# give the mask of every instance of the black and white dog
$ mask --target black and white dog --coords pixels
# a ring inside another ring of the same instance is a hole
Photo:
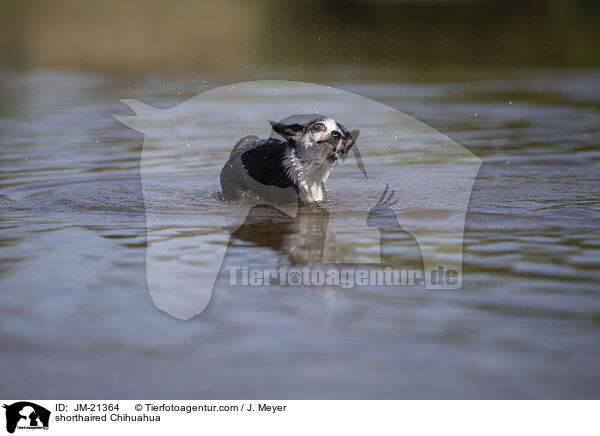
[[[331,169],[340,157],[344,157],[355,143],[359,134],[358,130],[348,131],[334,119],[322,116],[312,116],[307,122],[300,122],[296,119],[303,116],[293,116],[279,122],[270,122],[275,133],[281,136],[283,141],[271,135],[269,139],[260,139],[255,136],[244,137],[234,146],[229,159],[221,171],[220,179],[223,198],[229,200],[237,199],[248,194],[271,199],[278,188],[291,188],[302,203],[322,202],[325,198],[324,182],[327,178]]]

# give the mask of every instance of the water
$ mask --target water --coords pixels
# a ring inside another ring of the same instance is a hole
[[[184,222],[199,212],[218,218],[202,227],[208,233],[237,212],[237,205],[217,201],[218,172],[232,144],[221,143],[217,152],[186,162],[180,181],[197,168],[205,174],[202,188],[170,183],[169,174],[153,186],[155,203],[143,205],[139,164],[144,136],[118,123],[110,113],[129,113],[119,99],[134,98],[167,109],[205,90],[238,80],[183,70],[139,74],[69,69],[3,70],[0,88],[1,174],[0,317],[1,366],[0,385],[7,398],[81,398],[592,398],[600,394],[597,370],[600,365],[600,220],[600,75],[597,69],[492,70],[464,69],[432,74],[419,70],[400,70],[381,78],[380,69],[344,67],[342,76],[334,68],[281,78],[315,81],[369,97],[408,113],[450,137],[484,159],[469,204],[465,233],[463,288],[455,291],[425,291],[421,289],[362,288],[346,289],[297,287],[229,288],[222,276],[207,312],[185,323],[168,316],[154,307],[147,290],[145,264],[147,242],[145,208],[181,218],[164,229],[163,237],[175,241],[177,250],[188,248],[198,230]],[[290,254],[272,234],[285,231],[285,223],[269,222],[260,235],[242,235],[229,247],[228,258],[231,262],[303,263],[305,252]],[[382,192],[363,193],[358,186],[343,187],[344,167],[332,175],[332,198],[325,206],[329,213],[348,214],[372,206]],[[342,252],[363,244],[367,255],[378,248],[370,241],[356,241],[342,233],[335,238]],[[385,149],[368,166],[375,173],[390,172]],[[307,224],[310,233],[319,230],[319,217]],[[159,173],[167,162],[158,158],[153,163]],[[379,120],[363,115],[365,124],[377,126]],[[215,139],[224,126],[214,125]]]

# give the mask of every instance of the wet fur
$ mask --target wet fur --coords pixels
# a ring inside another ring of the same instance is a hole
[[[229,159],[221,173],[221,182],[224,198],[231,199],[239,198],[248,187],[248,183],[244,183],[245,173],[261,184],[284,188],[289,187],[294,188],[301,202],[310,203],[324,201],[326,194],[323,183],[328,177],[330,171],[340,157],[344,157],[358,138],[359,130],[348,132],[342,125],[328,117],[319,117],[303,124],[288,124],[271,122],[274,131],[282,137],[283,141],[273,138],[262,140],[255,136],[244,137],[234,146]]]

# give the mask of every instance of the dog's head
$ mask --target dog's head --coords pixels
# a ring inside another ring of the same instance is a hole
[[[282,136],[297,152],[301,159],[303,158],[322,162],[327,161],[334,164],[340,157],[344,157],[354,144],[359,134],[359,130],[346,131],[345,127],[331,118],[325,117],[319,117],[308,122],[287,124],[283,122],[270,122],[275,132]]]

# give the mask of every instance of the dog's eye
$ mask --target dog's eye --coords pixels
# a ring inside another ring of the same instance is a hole
[[[316,132],[322,132],[326,130],[326,129],[325,125],[321,123],[318,123],[313,126],[313,130]]]

